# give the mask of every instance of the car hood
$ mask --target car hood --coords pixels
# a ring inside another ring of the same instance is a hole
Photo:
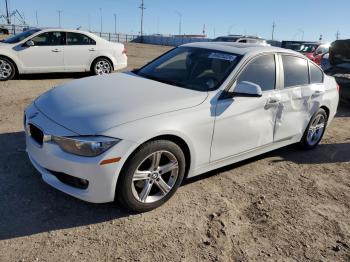
[[[117,73],[109,75],[90,77],[76,80],[64,85],[56,87],[42,95],[35,101],[35,105],[39,111],[55,122],[76,133],[83,135],[93,135],[122,124],[151,116],[183,109],[196,106],[202,103],[207,97],[207,92],[200,92],[169,85],[143,78],[131,73]]]

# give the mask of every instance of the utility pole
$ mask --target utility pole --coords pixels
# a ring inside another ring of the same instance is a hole
[[[323,38],[323,35],[321,33],[319,37],[319,42],[322,42]]]
[[[6,8],[6,19],[8,24],[11,24],[11,22],[9,14],[8,6],[8,2],[9,1],[5,0]]]
[[[61,10],[56,11],[58,12],[59,24],[59,28],[61,28],[61,15],[63,11]]]
[[[274,36],[276,25],[274,21],[273,20],[272,29],[272,39],[270,40],[274,40]]]
[[[88,14],[88,28],[90,33],[91,31],[91,24],[90,19],[91,21],[90,16],[90,14]]]
[[[141,37],[141,41],[143,41],[143,25],[144,11],[146,8],[144,6],[144,0],[142,0],[141,3],[142,4],[138,7],[141,9],[141,28],[140,33]]]
[[[38,14],[37,9],[35,13],[36,21],[36,26],[38,27],[39,26],[38,19]]]
[[[114,14],[114,22],[115,34],[117,34],[117,14]]]
[[[183,16],[181,15],[183,14],[178,11],[175,11],[176,13],[179,17],[179,34],[181,37],[182,31],[182,18]]]
[[[102,12],[102,8],[99,8],[100,14],[100,33],[102,33],[103,29],[103,23]]]
[[[340,36],[340,34],[339,29],[336,34],[336,40],[339,40]]]
[[[301,33],[301,39],[303,42],[304,38],[304,30],[302,29],[297,30]]]

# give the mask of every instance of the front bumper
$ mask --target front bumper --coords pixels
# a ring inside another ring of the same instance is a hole
[[[96,157],[83,157],[70,154],[62,151],[58,145],[49,141],[40,145],[26,132],[26,148],[29,158],[33,165],[40,173],[44,181],[55,188],[70,195],[85,201],[96,203],[101,203],[114,201],[116,184],[121,167],[123,161],[105,165],[100,165],[101,161],[107,159],[125,156],[129,149],[132,147],[133,143],[125,140],[122,140],[116,145],[101,155]],[[30,123],[41,128],[46,134],[59,135],[77,135],[63,128],[52,121],[39,112],[36,112],[36,117],[26,121],[26,124]],[[70,176],[88,181],[88,187],[85,189],[81,189],[62,182],[52,172],[58,172],[66,174]]]

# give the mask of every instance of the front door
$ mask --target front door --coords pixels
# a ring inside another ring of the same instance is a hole
[[[276,97],[279,92],[276,88],[276,63],[274,54],[270,54],[257,57],[250,61],[238,77],[236,83],[247,81],[257,84],[261,87],[263,94],[261,97],[243,97],[237,96],[233,98],[224,99],[217,102],[215,115],[216,115],[214,132],[211,153],[211,162],[220,160],[253,150],[266,145],[273,143],[273,133],[277,108]]]
[[[65,33],[61,32],[54,31],[52,32],[46,32],[36,36],[31,39],[35,45],[30,47],[23,47],[19,52],[19,56],[25,73],[55,72],[64,72],[64,55]]]

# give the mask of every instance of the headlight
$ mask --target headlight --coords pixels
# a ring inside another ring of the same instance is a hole
[[[56,143],[63,151],[73,154],[81,156],[92,157],[97,156],[101,154],[109,149],[113,146],[120,142],[120,139],[113,138],[100,136],[74,137],[64,137],[52,136],[52,141]]]

